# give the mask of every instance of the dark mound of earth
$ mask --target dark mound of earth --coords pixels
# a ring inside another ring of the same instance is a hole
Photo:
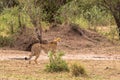
[[[60,42],[60,48],[63,49],[74,49],[72,50],[76,49],[79,49],[91,47],[95,47],[99,46],[97,47],[104,46],[108,46],[113,45],[106,37],[102,36],[96,32],[95,31],[82,29],[79,25],[74,24],[71,24],[67,25],[62,25],[54,27],[53,27],[48,31],[45,33],[44,32],[43,38],[47,40],[52,40],[54,38],[59,37],[63,40]]]
[[[68,25],[58,25],[53,27],[49,30],[47,32],[43,32],[43,39],[48,41],[52,41],[54,38],[59,37],[62,39],[60,43],[59,44],[60,49],[64,49],[65,51],[65,49],[72,50],[86,48],[91,47],[104,46],[108,46],[112,44],[110,41],[96,32],[91,30],[87,30],[80,28],[81,27],[75,24],[70,24]],[[38,40],[36,35],[34,29],[26,28],[22,29],[21,30],[18,34],[15,35],[15,41],[14,46],[16,49],[23,50],[27,50],[29,51],[32,44],[37,43],[35,42],[39,42],[39,40]]]

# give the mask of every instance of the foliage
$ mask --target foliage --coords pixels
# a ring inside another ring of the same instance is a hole
[[[113,0],[115,1],[111,0],[99,0],[98,2],[100,5],[101,6],[105,8],[106,10],[110,11],[112,15],[114,18],[115,22],[116,22],[119,34],[119,40],[120,38],[120,0]]]
[[[18,31],[19,24],[18,23],[18,18],[19,10],[18,9],[20,8],[16,7],[12,7],[14,8],[5,8],[4,10],[0,15],[1,15],[0,18],[0,31],[5,33],[7,35],[15,33]],[[30,23],[30,19],[28,15],[23,12],[21,12],[22,16],[21,17],[22,24],[25,24],[27,26],[33,25]]]
[[[118,0],[113,1],[113,0],[91,0],[90,1],[86,0],[0,0],[0,31],[1,31],[7,34],[13,34],[16,32],[17,32],[19,25],[19,20],[18,18],[20,14],[20,20],[22,24],[23,25],[28,26],[41,27],[45,29],[48,29],[48,25],[54,22],[57,23],[73,23],[78,24],[82,27],[96,30],[96,26],[102,26],[115,25],[115,21],[117,23],[119,35],[120,35],[120,17],[119,19],[120,13],[120,4],[119,6],[120,1]]]
[[[12,47],[13,45],[13,43],[14,41],[12,37],[6,37],[0,36],[0,47],[8,46]]]
[[[37,5],[41,5],[42,8],[43,9],[43,12],[46,16],[44,17],[44,20],[48,21],[48,22],[52,23],[52,22],[55,22],[55,18],[56,16],[59,16],[59,13],[57,12],[59,10],[59,8],[61,8],[62,6],[70,2],[70,1],[72,1],[72,0],[37,0]],[[41,4],[42,4],[42,5]]]
[[[62,56],[65,54],[63,52],[59,51],[55,54],[54,54],[51,52],[48,53],[50,63],[46,65],[46,69],[45,70],[49,72],[58,72],[65,71],[69,71],[68,65],[67,64],[62,58]]]
[[[24,12],[29,16],[32,23],[35,27],[38,25],[40,25],[40,22],[42,18],[42,10],[40,5],[38,6],[37,7],[36,2],[33,1],[35,0],[28,0],[24,1],[24,0],[20,2],[20,7],[22,12]]]
[[[1,13],[3,9],[6,8],[11,8],[17,6],[19,4],[18,0],[0,0],[0,11]]]
[[[105,26],[110,24],[114,24],[114,20],[111,14],[105,10],[102,10],[103,6],[102,8],[99,7],[95,1],[96,0],[92,0],[89,2],[86,0],[74,0],[76,1],[71,1],[71,2],[61,7],[58,12],[60,13],[60,17],[62,21],[61,22],[77,23],[78,24],[82,27],[85,28],[89,28],[87,27],[91,28],[93,26],[103,25]]]
[[[84,67],[79,64],[74,63],[74,64],[71,65],[71,72],[73,76],[77,77],[78,76],[82,76],[87,75],[87,74]]]

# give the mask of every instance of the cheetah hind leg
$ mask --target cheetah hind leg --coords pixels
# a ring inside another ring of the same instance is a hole
[[[39,55],[36,55],[34,62],[37,64],[38,64],[37,60],[39,57]]]
[[[30,53],[28,60],[29,60],[29,64],[31,64],[31,58],[35,55],[31,54]]]

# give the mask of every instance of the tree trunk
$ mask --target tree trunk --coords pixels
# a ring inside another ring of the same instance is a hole
[[[18,20],[19,28],[23,27],[22,26],[21,19],[20,20],[21,16],[20,11],[18,15]]]
[[[117,25],[119,38],[120,40],[120,20],[118,21],[115,20]]]
[[[35,28],[35,32],[37,36],[38,40],[39,38],[39,43],[42,43],[42,28],[40,20],[38,15],[35,16],[35,21],[33,18],[33,23]],[[37,0],[34,0],[34,5],[36,11],[37,5]],[[31,17],[31,19],[32,19],[32,18]]]
[[[14,32],[14,30],[13,25],[10,25],[11,34],[15,33]]]
[[[120,40],[120,16],[119,18],[120,14],[120,12],[118,16],[114,11],[113,14],[115,21],[117,25],[119,38]]]
[[[118,30],[119,39],[120,41],[120,1],[116,3],[116,6],[112,5],[108,5],[111,12],[115,20]],[[108,0],[108,1],[109,1],[110,0]]]
[[[119,37],[119,41],[120,39],[120,22],[117,22],[118,31]]]
[[[43,39],[42,38],[42,27],[41,26],[36,28],[36,32],[37,38],[38,38],[40,43],[42,43]]]

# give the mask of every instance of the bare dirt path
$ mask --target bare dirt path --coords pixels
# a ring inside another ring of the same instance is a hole
[[[120,54],[95,54],[91,52],[84,54],[80,52],[79,53],[75,52],[78,54],[66,54],[63,56],[63,60],[64,59],[70,60],[68,59],[73,60],[120,60]],[[29,52],[24,51],[12,50],[0,50],[0,60],[14,60],[12,59],[17,60],[24,60],[25,57],[29,57],[27,56],[31,53]],[[47,54],[44,54],[42,53],[39,58],[39,60],[48,60],[48,58]]]

